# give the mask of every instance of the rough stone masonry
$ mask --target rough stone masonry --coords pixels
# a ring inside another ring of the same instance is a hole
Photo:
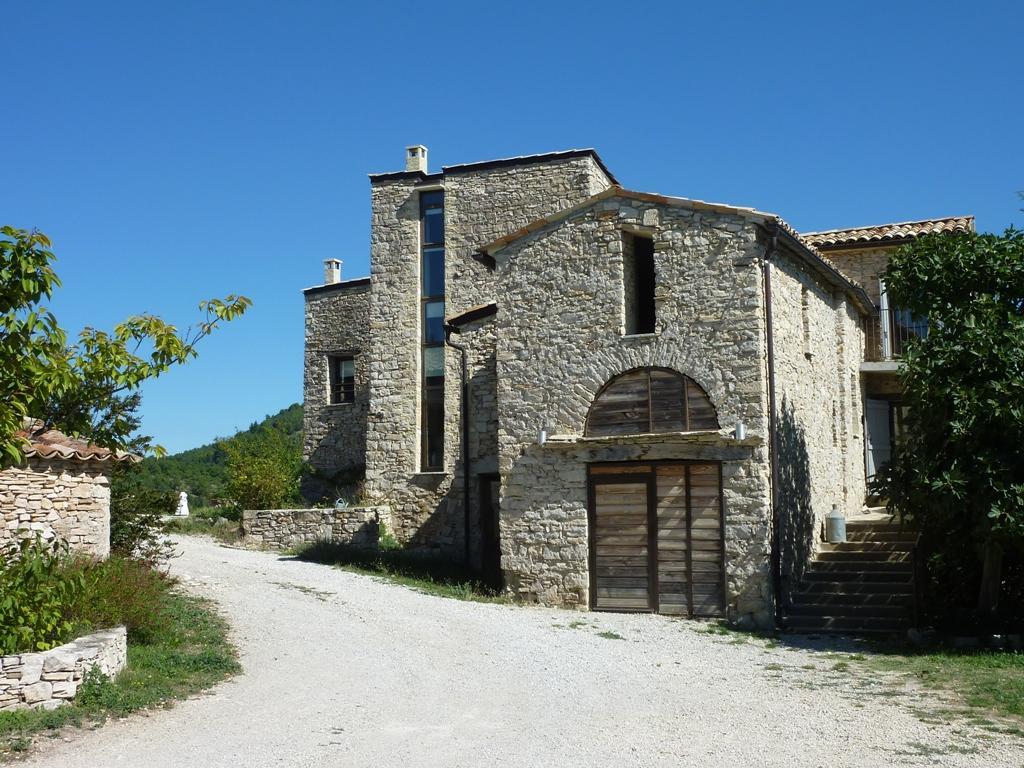
[[[107,464],[69,459],[30,457],[23,466],[11,467],[0,471],[0,548],[12,541],[39,536],[48,541],[56,537],[67,541],[71,549],[100,557],[109,555],[110,491]]]
[[[427,170],[425,148],[412,147],[406,171],[372,175],[371,277],[306,289],[307,458],[335,471],[364,467],[367,502],[389,510],[389,524],[402,543],[480,567],[485,551],[498,551],[505,590],[523,599],[582,608],[593,606],[595,569],[588,478],[594,464],[618,462],[720,463],[725,599],[721,611],[738,622],[768,626],[820,541],[823,517],[833,508],[855,515],[865,503],[864,323],[875,310],[871,296],[773,213],[622,189],[593,150],[575,150]],[[717,431],[587,437],[588,414],[600,392],[622,374],[643,369],[665,369],[695,384],[716,413]],[[443,457],[440,467],[423,467],[425,318],[422,194],[435,201],[443,194],[445,311]],[[327,411],[325,361],[332,349],[356,352],[356,407]],[[631,296],[639,289],[633,238],[651,242],[655,328],[639,333],[630,319]],[[854,275],[877,282],[878,259],[863,257]],[[302,525],[323,529],[337,524],[304,511]],[[496,482],[497,500],[486,495]]]
[[[122,626],[87,635],[47,651],[4,656],[0,656],[0,711],[28,708],[54,709],[74,698],[88,671],[93,669],[111,678],[124,668],[127,658],[126,628]]]

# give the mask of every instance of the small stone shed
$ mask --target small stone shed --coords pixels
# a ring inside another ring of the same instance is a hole
[[[40,422],[30,422],[17,434],[27,442],[24,463],[0,471],[0,549],[12,541],[40,535],[46,539],[58,537],[67,541],[72,550],[103,558],[110,554],[110,474],[115,463],[139,461],[139,457],[123,452],[115,452],[66,435],[56,430],[48,429]]]

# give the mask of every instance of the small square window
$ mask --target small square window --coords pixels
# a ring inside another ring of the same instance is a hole
[[[355,362],[353,356],[333,356],[329,358],[330,378],[330,404],[336,404],[353,402],[355,398]]]

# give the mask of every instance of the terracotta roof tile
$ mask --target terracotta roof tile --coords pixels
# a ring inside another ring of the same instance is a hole
[[[862,244],[882,243],[907,240],[927,234],[963,231],[974,231],[974,216],[960,216],[862,227],[803,233],[801,236],[803,240],[817,247],[832,248],[843,246],[854,246]]]
[[[70,437],[55,429],[45,430],[42,421],[26,420],[25,426],[15,434],[24,439],[28,444],[25,450],[25,456],[47,459],[55,458],[82,461],[93,461],[136,462],[142,460],[139,456],[123,451],[115,451],[92,444],[79,438]]]

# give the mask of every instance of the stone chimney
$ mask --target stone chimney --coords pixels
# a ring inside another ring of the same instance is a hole
[[[428,173],[427,158],[427,148],[422,145],[414,145],[406,148],[406,171],[409,172],[419,171],[425,174]]]
[[[337,259],[324,259],[325,277],[325,284],[334,284],[341,281],[342,260]]]

